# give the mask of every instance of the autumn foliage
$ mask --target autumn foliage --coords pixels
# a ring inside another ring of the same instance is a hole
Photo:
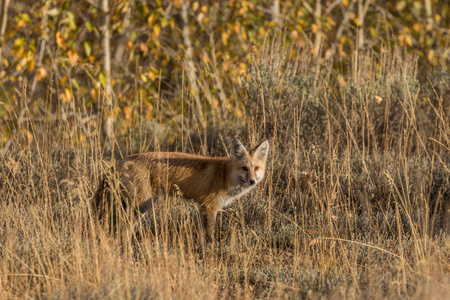
[[[295,58],[299,47],[308,47],[311,55],[317,58],[316,64],[326,65],[327,80],[340,79],[348,72],[352,53],[370,51],[378,53],[388,46],[397,45],[419,56],[420,76],[434,68],[448,65],[449,25],[449,6],[433,0],[421,1],[304,1],[292,2],[228,1],[224,2],[196,1],[110,1],[111,66],[113,114],[122,116],[127,121],[118,125],[121,130],[133,125],[132,116],[148,119],[156,118],[159,101],[166,103],[162,117],[164,125],[176,115],[191,113],[194,118],[200,117],[203,125],[214,116],[222,119],[230,115],[242,115],[241,77],[247,74],[265,38],[281,35],[287,40],[285,46],[291,49],[291,59]],[[0,108],[2,134],[0,139],[4,144],[12,137],[14,124],[24,105],[22,100],[26,95],[31,117],[39,116],[49,96],[53,107],[63,104],[70,113],[76,113],[83,109],[96,111],[102,108],[103,91],[107,82],[103,62],[105,53],[101,45],[104,15],[99,1],[53,1],[12,1],[7,9],[6,30],[2,39],[1,74],[3,104]],[[182,110],[182,98],[185,106],[192,103],[192,110]],[[191,48],[193,55],[186,58],[187,48]],[[183,18],[183,4],[188,18]]]

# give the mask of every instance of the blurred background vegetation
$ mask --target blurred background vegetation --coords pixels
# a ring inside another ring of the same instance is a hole
[[[124,136],[139,122],[150,122],[169,127],[179,133],[186,128],[203,131],[208,126],[220,127],[224,120],[242,120],[248,105],[244,82],[258,62],[264,64],[260,54],[264,40],[282,38],[282,49],[274,50],[284,54],[284,61],[309,60],[303,75],[314,76],[308,86],[306,77],[302,79],[305,88],[321,85],[336,95],[350,87],[349,76],[357,67],[358,56],[369,55],[377,59],[363,61],[374,71],[384,67],[381,57],[398,46],[403,53],[417,55],[417,79],[427,84],[434,71],[442,84],[449,85],[448,67],[449,63],[450,10],[448,1],[425,0],[371,1],[346,0],[310,1],[169,1],[85,0],[3,1],[2,7],[2,30],[0,58],[1,103],[0,108],[0,148],[7,150],[12,142],[20,136],[31,139],[33,135],[27,130],[18,132],[17,125],[25,121],[40,122],[62,118],[76,118],[81,113],[91,112],[89,118],[83,120],[86,124],[101,116],[101,122],[114,124],[114,129],[109,128],[109,135]]]

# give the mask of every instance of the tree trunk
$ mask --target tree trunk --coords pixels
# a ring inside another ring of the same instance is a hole
[[[367,13],[370,3],[371,5],[372,0],[368,0],[362,1],[363,0],[358,0],[358,22],[359,20],[358,29],[358,49],[362,49],[364,46],[365,41],[364,32],[364,25],[365,17]]]
[[[185,46],[185,68],[190,88],[190,92],[195,101],[196,111],[196,117],[201,129],[206,129],[206,121],[204,117],[202,108],[196,74],[196,70],[193,58],[193,51],[189,31],[188,13],[189,1],[181,0],[181,15],[183,23],[183,27],[182,32],[183,37]]]
[[[314,55],[317,56],[319,55],[319,52],[322,45],[322,24],[321,20],[322,14],[322,7],[321,2],[320,0],[316,0],[316,4],[314,12],[314,20],[316,27],[314,49]]]
[[[103,37],[102,42],[102,46],[104,54],[104,62],[103,66],[106,80],[104,89],[104,93],[103,98],[104,98],[103,117],[103,132],[105,139],[107,148],[112,150],[113,144],[114,135],[113,124],[113,109],[112,98],[111,75],[111,62],[110,39],[110,25],[109,4],[109,0],[101,0],[101,6],[103,15],[104,15],[102,31]]]
[[[431,0],[425,0],[425,8],[427,20],[427,30],[431,31],[433,27],[433,20],[432,9]]]
[[[135,2],[133,1],[129,1],[129,4],[126,11],[123,21],[123,33],[124,33],[118,42],[114,53],[114,62],[115,66],[117,64],[121,65],[123,62],[124,55],[126,50],[126,42],[128,41],[129,35],[128,28],[129,30],[130,24],[130,20],[133,9],[134,11]]]
[[[362,49],[364,44],[364,31],[363,26],[364,22],[363,9],[363,2],[362,0],[358,0],[358,18],[359,22],[358,27],[358,49]]]
[[[272,18],[273,20],[278,26],[281,25],[280,12],[280,1],[278,0],[274,0],[272,7]]]

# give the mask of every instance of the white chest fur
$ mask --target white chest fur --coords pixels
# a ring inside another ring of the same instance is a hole
[[[262,177],[253,185],[238,185],[233,187],[229,189],[227,195],[226,195],[221,198],[219,210],[225,208],[229,206],[236,200],[248,193],[253,189],[255,188],[257,184],[261,181]]]

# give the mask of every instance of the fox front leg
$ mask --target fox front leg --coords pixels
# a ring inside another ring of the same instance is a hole
[[[214,236],[215,226],[216,222],[217,210],[211,211],[206,210],[208,209],[202,209],[201,214],[203,226],[203,232],[206,233],[206,237],[207,241],[211,242],[214,240]]]

